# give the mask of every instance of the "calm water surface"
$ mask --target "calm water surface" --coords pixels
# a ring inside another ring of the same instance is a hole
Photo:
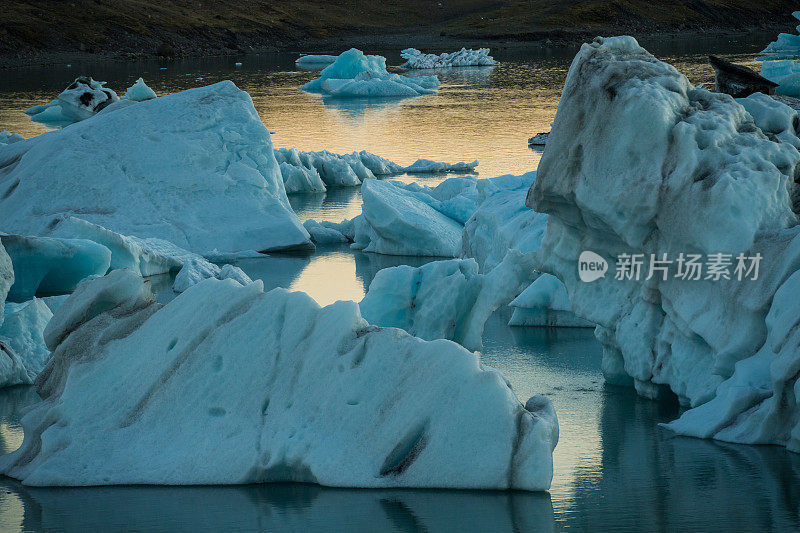
[[[164,531],[277,530],[304,531],[548,531],[562,529],[640,531],[782,531],[800,528],[800,457],[775,447],[749,447],[674,437],[656,425],[680,414],[677,405],[640,400],[631,390],[604,385],[600,369],[601,350],[589,329],[508,328],[509,311],[501,308],[486,325],[482,361],[504,372],[522,400],[541,392],[553,399],[561,425],[561,439],[554,453],[555,475],[550,493],[392,490],[345,490],[298,484],[233,487],[132,487],[49,489],[23,487],[13,480],[0,478],[0,531],[160,530]],[[74,76],[86,72],[121,92],[141,75],[160,95],[229,78],[250,93],[277,146],[340,152],[365,149],[407,165],[419,157],[450,161],[480,159],[480,177],[535,170],[542,152],[529,149],[525,140],[534,133],[548,130],[574,49],[539,53],[494,53],[503,64],[495,67],[439,73],[443,83],[440,94],[398,101],[327,101],[296,90],[315,73],[293,71],[293,56],[245,57],[238,69],[233,58],[176,62],[109,63],[6,70],[0,78],[0,127],[31,136],[46,130],[22,113],[27,107],[53,99]],[[308,257],[285,255],[239,261],[250,277],[263,279],[267,289],[278,286],[307,292],[324,305],[340,299],[361,300],[377,270],[401,264],[420,265],[432,259],[365,254],[334,245]],[[713,81],[713,73],[704,61],[709,52],[748,64],[768,40],[748,42],[697,42],[679,47],[652,42],[650,50],[673,63],[695,83]],[[361,198],[357,188],[293,197],[290,202],[301,217],[340,221],[360,213]],[[0,390],[0,454],[17,448],[21,441],[20,415],[37,397],[30,387]],[[415,180],[434,185],[445,176],[399,177],[405,181]],[[163,276],[154,283],[168,289],[170,279]],[[400,63],[396,53],[387,53],[390,65]]]

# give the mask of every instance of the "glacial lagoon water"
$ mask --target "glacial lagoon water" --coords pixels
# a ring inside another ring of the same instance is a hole
[[[547,394],[555,405],[561,426],[561,439],[554,453],[555,475],[550,493],[408,490],[345,490],[298,484],[221,487],[146,487],[34,488],[0,477],[0,531],[158,530],[163,531],[277,530],[300,531],[552,531],[561,529],[635,531],[783,531],[800,529],[800,457],[777,447],[740,446],[673,436],[657,425],[680,414],[677,404],[639,399],[632,390],[604,384],[600,368],[601,349],[589,329],[509,328],[509,311],[501,308],[486,325],[482,361],[504,372],[523,401],[535,393]],[[439,73],[443,83],[440,94],[399,101],[326,101],[296,90],[315,73],[293,71],[293,56],[243,57],[238,69],[233,58],[160,62],[78,64],[7,71],[0,78],[0,127],[29,136],[47,131],[22,113],[28,106],[51,100],[76,74],[87,73],[121,92],[141,75],[160,95],[229,78],[249,92],[277,147],[343,152],[365,149],[407,165],[419,157],[447,161],[480,160],[479,177],[535,170],[542,152],[527,148],[527,137],[548,129],[574,49],[538,53],[497,50],[493,55],[503,63],[495,68],[465,69]],[[322,247],[313,256],[277,255],[238,263],[252,277],[264,280],[266,289],[279,286],[308,292],[324,305],[340,299],[361,299],[378,269],[401,264],[419,265],[434,258],[390,257],[351,251],[345,246]],[[711,82],[714,74],[704,61],[709,52],[748,65],[770,37],[759,40],[647,44],[658,57],[672,63],[695,83]],[[361,201],[358,189],[343,189],[320,195],[292,196],[291,202],[301,219],[341,220],[359,214]],[[0,453],[11,451],[21,444],[20,416],[38,398],[30,386],[0,390]],[[434,186],[446,176],[400,176]],[[164,288],[159,298],[170,299],[168,275],[153,281]],[[398,53],[388,52],[389,64],[399,64]]]

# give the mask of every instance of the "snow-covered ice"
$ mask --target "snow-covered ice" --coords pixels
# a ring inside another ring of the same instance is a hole
[[[434,93],[438,90],[439,82],[437,76],[418,76],[410,77],[389,73],[386,69],[386,60],[383,56],[366,55],[359,50],[353,48],[337,56],[336,60],[321,71],[320,77],[307,83],[300,88],[304,91],[338,97],[402,97],[417,96]]]
[[[94,115],[107,106],[119,100],[119,98],[113,90],[105,87],[105,82],[94,81],[91,77],[81,76],[73,81],[56,99],[49,103],[32,107],[25,111],[34,121],[48,124],[61,125],[84,120]]]
[[[512,249],[498,267],[486,274],[481,274],[474,259],[455,259],[431,262],[417,268],[405,265],[381,270],[376,274],[365,297],[360,304],[362,314],[371,324],[401,328],[416,336],[427,340],[440,339],[450,339],[471,350],[479,350],[482,345],[481,339],[485,323],[491,314],[499,307],[507,304],[529,284],[533,270],[533,256],[520,254]]]
[[[46,326],[53,314],[43,300],[35,298],[26,302],[20,303],[6,302],[4,315],[0,327],[0,388],[9,386],[25,384],[32,384],[40,371],[44,368],[46,360],[50,353],[44,341],[43,333]]]
[[[8,145],[0,145],[0,166],[10,167],[0,175],[0,229],[26,235],[47,235],[63,219],[74,216],[123,235],[163,239],[197,254],[215,250],[223,253],[250,250],[262,251],[312,247],[308,235],[289,204],[268,131],[260,120],[249,96],[227,81],[133,104],[107,113],[103,112],[66,128]]]
[[[127,89],[123,98],[134,101],[142,101],[152,99],[158,97],[154,90],[148,87],[141,76],[132,86]]]
[[[93,241],[82,239],[65,239],[45,237],[29,237],[17,235],[0,234],[0,239],[13,265],[15,280],[8,293],[7,300],[15,302],[25,302],[37,295],[44,296],[67,293],[75,289],[79,282],[90,276],[102,276],[108,271],[111,261],[111,253],[109,249]]]
[[[575,313],[599,325],[595,332],[603,347],[603,370],[610,382],[632,383],[643,396],[656,397],[668,389],[690,408],[672,428],[680,433],[736,441],[780,444],[799,451],[798,367],[800,356],[791,337],[797,332],[797,307],[795,274],[800,267],[800,227],[790,201],[800,157],[795,146],[759,129],[766,115],[753,116],[732,97],[693,87],[685,77],[641,48],[632,37],[600,38],[582,46],[569,71],[546,150],[528,197],[528,205],[548,215],[548,229],[537,256],[539,269],[556,275],[565,283]],[[682,279],[678,269],[680,254],[699,254],[713,265],[713,254],[730,254],[729,279],[716,279],[704,270],[700,280]],[[667,274],[616,276],[618,268],[625,272],[622,254],[639,254],[660,259],[667,253]],[[591,282],[579,281],[578,258],[585,250],[599,254],[609,265],[609,274]],[[737,278],[734,268],[740,254],[744,258],[763,257],[758,276]],[[773,129],[781,129],[783,121],[768,121]]]
[[[488,48],[472,49],[467,49],[463,48],[458,51],[450,53],[444,52],[438,55],[432,53],[426,54],[414,48],[406,48],[401,53],[401,57],[407,61],[401,67],[409,69],[429,69],[455,67],[484,66],[497,65],[498,63],[489,55],[490,51]]]
[[[479,163],[477,160],[469,163],[461,162],[450,164],[442,162],[438,162],[426,159],[418,159],[415,163],[403,169],[404,172],[413,174],[422,173],[464,172],[469,173],[474,172]]]
[[[338,56],[334,55],[329,55],[319,54],[317,55],[311,54],[301,56],[295,60],[295,64],[299,67],[305,69],[316,69],[323,68],[333,63],[337,60]]]
[[[542,274],[513,300],[509,304],[514,310],[508,326],[563,327],[594,327],[594,324],[574,315],[565,286],[558,278],[549,274]]]
[[[478,356],[447,340],[424,341],[399,330],[368,325],[354,302],[338,302],[322,309],[308,295],[277,289],[265,294],[259,281],[243,287],[234,281],[205,280],[163,306],[152,301],[147,282],[125,269],[82,284],[53,317],[44,335],[54,354],[36,382],[43,400],[21,419],[26,437],[20,449],[0,458],[0,471],[29,485],[224,484],[301,481],[344,487],[408,487],[547,490],[552,478],[552,452],[558,438],[558,423],[551,403],[544,396],[534,396],[522,407],[502,374],[481,365]],[[131,298],[107,298],[124,293]]]

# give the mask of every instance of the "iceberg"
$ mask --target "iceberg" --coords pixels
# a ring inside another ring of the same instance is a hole
[[[201,258],[192,258],[184,263],[182,267],[176,276],[173,286],[174,292],[183,292],[189,288],[206,279],[231,279],[242,285],[246,285],[253,282],[239,267],[233,265],[227,264],[222,267]]]
[[[642,396],[672,395],[691,408],[669,427],[682,434],[716,438],[733,442],[779,444],[799,452],[800,414],[796,397],[800,353],[794,340],[798,315],[795,295],[800,261],[800,226],[791,204],[800,156],[795,146],[761,130],[762,117],[753,117],[738,100],[694,86],[671,66],[659,61],[627,36],[585,43],[570,67],[548,144],[526,204],[548,215],[548,230],[537,255],[538,269],[556,275],[565,285],[576,314],[597,324],[596,334],[603,347],[603,371],[610,382],[633,384]],[[580,256],[588,251],[607,267],[606,275],[581,281],[578,270]],[[633,261],[636,253],[647,261],[640,271]],[[692,258],[701,268],[689,268]]]
[[[154,90],[147,86],[142,77],[139,77],[133,85],[127,89],[123,98],[133,101],[144,101],[158,97]]]
[[[488,48],[472,49],[467,49],[463,48],[459,51],[450,53],[432,54],[426,54],[414,48],[406,48],[401,53],[401,57],[407,61],[401,67],[408,69],[429,69],[455,67],[484,66],[497,65],[498,63],[489,55],[490,51]]]
[[[528,139],[529,146],[545,146],[547,142],[547,139],[549,135],[549,132],[541,132],[536,134],[532,137]]]
[[[135,237],[118,234],[96,224],[90,223],[76,217],[69,217],[58,224],[53,232],[54,236],[90,240],[102,245],[111,251],[110,269],[127,268],[136,272],[145,277],[179,270],[186,260],[197,255],[180,248],[167,241],[154,238],[142,239]]]
[[[338,56],[334,62],[323,69],[318,78],[307,83],[300,88],[304,91],[337,97],[408,97],[436,93],[440,84],[436,76],[421,76],[409,77],[389,73],[386,69],[386,58],[375,55],[366,55],[359,50],[352,48]]]
[[[538,251],[547,228],[547,215],[528,208],[525,204],[525,197],[529,188],[536,178],[536,171],[518,176],[508,175],[486,180],[477,180],[477,207],[465,225],[462,246],[462,255],[475,258],[482,272],[489,271],[502,262],[509,250],[513,249],[523,253]]]
[[[421,173],[433,173],[456,172],[465,172],[469,173],[474,172],[479,163],[477,160],[470,163],[462,162],[451,164],[423,159],[419,159],[414,163],[402,170],[409,174]]]
[[[8,291],[7,300],[14,302],[25,302],[36,296],[47,296],[68,293],[75,289],[79,282],[90,276],[103,276],[108,270],[111,263],[111,252],[105,247],[90,240],[78,239],[64,239],[45,237],[27,237],[19,235],[0,234],[0,240],[11,260],[14,271],[14,282]]]
[[[23,303],[6,303],[4,317],[0,326],[0,350],[6,353],[0,354],[0,387],[24,384],[32,384],[37,375],[41,372],[50,353],[44,341],[43,332],[53,314],[43,300],[35,298]]]
[[[434,198],[426,194],[404,189],[400,184],[376,180],[368,180],[363,183],[361,188],[363,201],[362,214],[354,219],[354,239],[353,248],[371,252],[392,255],[457,257],[461,249],[461,236],[463,225],[433,207]]]
[[[311,248],[310,238],[290,206],[268,134],[247,94],[228,81],[132,104],[109,113],[101,113],[65,128],[9,145],[0,145],[0,223],[4,231],[28,235],[46,236],[63,220],[73,216],[122,235],[161,239],[198,254],[215,250],[225,253],[247,250],[270,251]]]
[[[479,274],[478,264],[472,258],[430,262],[418,268],[404,265],[380,270],[373,279],[366,295],[359,305],[363,316],[369,323],[381,326],[401,328],[413,335],[427,340],[440,339],[450,339],[470,350],[479,350],[482,346],[481,338],[486,321],[497,308],[507,304],[529,284],[533,269],[533,256],[510,251],[502,263],[487,274]]]
[[[778,84],[776,92],[781,95],[796,97],[800,97],[800,24],[797,28],[798,34],[781,33],[775,41],[770,43],[761,53],[757,60],[762,62],[761,75],[766,78]],[[800,10],[791,14],[800,21]]]
[[[337,60],[338,56],[332,55],[317,55],[310,54],[301,56],[295,60],[295,64],[299,67],[305,69],[316,69],[323,68],[333,63]]]
[[[549,274],[542,274],[513,300],[508,305],[514,309],[511,319],[507,322],[509,326],[562,327],[594,327],[594,324],[574,315],[569,299],[566,288],[558,278]]]
[[[13,133],[3,129],[0,133],[0,144],[10,144],[24,140],[23,136],[17,133]]]
[[[308,219],[303,225],[309,233],[312,241],[316,244],[334,244],[351,242],[348,238],[339,228],[340,223],[332,223],[324,221],[318,222],[312,219]]]
[[[294,149],[281,148],[275,150],[275,156],[278,161],[287,193],[308,192],[325,192],[327,187],[337,187],[360,186],[364,180],[403,172],[403,167],[389,160],[365,151],[341,155],[326,151],[307,152]]]
[[[105,87],[105,82],[94,81],[91,77],[81,76],[76,79],[50,103],[31,107],[26,112],[34,121],[46,124],[61,125],[81,121],[93,116],[107,106],[119,100],[119,98],[114,91]]]
[[[237,484],[300,481],[340,487],[408,487],[547,490],[552,480],[552,452],[558,438],[558,424],[552,405],[544,396],[533,396],[523,407],[500,372],[481,366],[478,356],[447,340],[425,342],[397,329],[371,326],[362,318],[355,302],[339,302],[322,308],[306,295],[277,288],[265,294],[259,281],[243,286],[230,280],[204,280],[164,305],[154,303],[147,281],[124,269],[82,284],[57,312],[44,333],[53,354],[36,383],[42,400],[21,419],[26,437],[20,449],[0,458],[0,472],[33,487],[126,484],[177,485]]]
[[[7,295],[15,280],[14,269],[11,259],[2,243],[0,238],[0,324],[2,324],[5,303]]]

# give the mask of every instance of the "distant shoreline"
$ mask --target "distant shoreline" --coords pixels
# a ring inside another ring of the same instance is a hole
[[[465,37],[442,35],[433,30],[412,32],[398,31],[387,33],[362,33],[321,39],[309,38],[290,41],[274,41],[270,44],[260,44],[255,37],[252,43],[243,45],[234,49],[212,40],[169,54],[131,50],[128,45],[115,52],[99,51],[95,52],[66,50],[31,50],[15,53],[0,53],[0,69],[12,69],[84,61],[88,62],[105,61],[127,61],[161,59],[165,61],[203,57],[231,57],[277,53],[339,53],[352,47],[365,50],[399,50],[410,47],[437,52],[467,48],[487,47],[496,50],[517,50],[574,47],[591,40],[597,35],[609,35],[631,34],[643,43],[658,41],[677,41],[700,38],[708,39],[740,37],[750,37],[762,34],[771,41],[780,31],[789,31],[783,23],[744,30],[727,30],[723,28],[695,29],[677,31],[629,32],[614,30],[592,32],[584,31],[567,32],[562,30],[532,33],[524,36],[492,37]]]

